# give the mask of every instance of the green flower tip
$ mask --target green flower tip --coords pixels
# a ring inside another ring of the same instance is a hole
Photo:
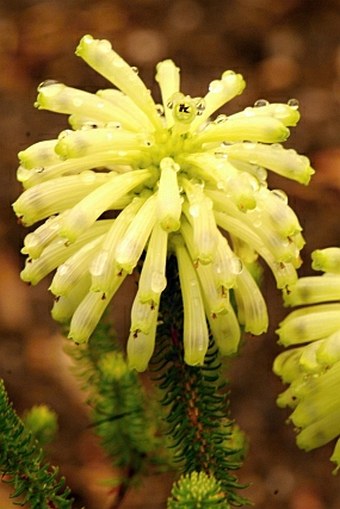
[[[220,508],[229,509],[230,507],[223,492],[220,484],[213,476],[209,476],[203,472],[192,472],[191,474],[183,475],[178,482],[174,484],[171,494],[171,498],[168,499],[167,509],[178,509],[184,507],[188,509],[209,509],[213,507]]]
[[[129,374],[130,370],[121,352],[109,352],[103,356],[100,360],[98,367],[102,374],[105,379],[113,381],[120,381],[126,377]]]
[[[335,274],[340,274],[340,247],[330,247],[321,250],[317,250],[312,253],[312,269]]]
[[[229,70],[210,83],[204,97],[191,97],[180,90],[180,70],[170,59],[157,64],[156,79],[161,91],[161,104],[156,104],[137,72],[114,51],[109,42],[85,35],[80,42],[75,53],[111,83],[111,87],[91,94],[51,80],[43,82],[38,88],[36,107],[68,115],[71,128],[64,131],[55,139],[38,142],[19,153],[20,164],[17,175],[25,190],[12,206],[24,225],[40,224],[24,241],[23,253],[29,257],[20,277],[34,285],[50,273],[55,273],[50,288],[56,299],[51,313],[56,320],[70,323],[69,337],[79,343],[86,342],[127,275],[132,273],[143,257],[137,294],[131,311],[131,325],[127,346],[129,366],[140,371],[145,370],[154,349],[159,307],[163,290],[167,286],[166,265],[169,254],[177,257],[183,301],[185,360],[189,365],[203,364],[210,332],[222,352],[227,355],[237,352],[241,334],[240,324],[252,334],[260,334],[268,328],[266,304],[246,264],[261,255],[272,271],[280,289],[296,281],[296,269],[301,263],[299,253],[304,243],[299,222],[282,191],[268,189],[267,174],[268,170],[305,184],[313,172],[306,157],[284,148],[281,144],[299,119],[298,103],[291,100],[286,104],[272,103],[262,100],[236,114],[213,116],[217,110],[244,90],[245,82],[241,75]],[[234,291],[238,308],[237,315],[229,299],[230,290]]]
[[[278,332],[282,344],[286,346],[298,346],[282,352],[275,360],[273,370],[289,387],[278,397],[278,406],[290,406],[293,410],[290,419],[298,430],[297,441],[298,446],[308,451],[337,439],[336,445],[331,460],[337,464],[336,473],[340,466],[339,446],[340,434],[340,399],[339,395],[340,377],[340,272],[339,268],[340,248],[328,248],[315,251],[312,255],[314,269],[325,271],[322,276],[303,277],[289,287],[286,297],[286,304],[303,306],[289,314],[280,325]]]
[[[51,442],[54,438],[56,434],[58,426],[57,423],[57,416],[55,412],[45,405],[38,405],[33,407],[28,411],[26,413],[23,418],[24,424],[35,437],[41,445],[44,445]]]

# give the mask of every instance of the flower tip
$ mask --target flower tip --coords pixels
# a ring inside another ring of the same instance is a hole
[[[70,331],[67,337],[69,339],[75,343],[77,345],[87,343],[88,339],[89,338],[81,335],[78,335],[75,333],[71,331]]]
[[[137,359],[131,360],[129,358],[128,362],[128,366],[130,370],[134,370],[140,373],[144,372],[146,371],[148,366],[148,362],[145,362],[142,358],[142,360]]]
[[[307,185],[309,184],[312,177],[315,173],[315,171],[309,164],[306,168],[304,175],[304,177],[301,181],[302,184]]]
[[[289,128],[283,125],[282,126],[278,133],[278,142],[282,142],[287,140],[289,137],[290,136],[290,132]]]
[[[234,72],[235,71],[229,70],[228,70],[222,73],[222,82],[229,86],[229,87],[233,87],[235,95],[241,95],[246,87],[246,82],[242,75]]]
[[[191,352],[186,349],[184,359],[186,364],[192,366],[203,366],[206,351],[199,351],[195,350],[191,351]]]
[[[87,34],[81,38],[75,51],[75,54],[78,56],[82,56],[83,52],[84,53],[85,48],[92,44],[95,40],[91,35]]]
[[[324,270],[326,259],[327,258],[324,252],[324,251],[319,249],[314,251],[311,256],[312,260],[312,269],[315,270],[319,271]]]

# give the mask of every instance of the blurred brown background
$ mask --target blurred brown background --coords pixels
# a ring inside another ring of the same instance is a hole
[[[15,178],[18,151],[36,141],[52,137],[67,124],[64,117],[33,109],[37,84],[49,78],[90,90],[105,86],[105,82],[73,54],[81,35],[89,33],[98,38],[108,38],[119,53],[140,71],[141,76],[157,95],[153,79],[155,62],[170,57],[182,68],[182,90],[193,96],[204,95],[209,82],[228,68],[241,72],[247,81],[246,92],[233,101],[225,111],[233,112],[252,104],[259,98],[284,102],[292,97],[299,98],[302,120],[287,143],[310,157],[317,172],[310,187],[306,188],[272,177],[272,184],[289,192],[291,204],[298,212],[309,244],[304,251],[305,264],[301,272],[309,273],[309,254],[314,248],[340,244],[339,202],[340,190],[340,107],[340,0],[123,0],[119,1],[55,0],[0,0],[0,202],[1,206],[0,227],[0,376],[4,378],[11,397],[20,413],[33,404],[46,402],[60,414],[58,446],[50,448],[53,461],[60,465],[78,499],[78,507],[85,503],[88,509],[106,508],[107,489],[101,483],[112,474],[87,426],[87,418],[77,386],[69,372],[67,360],[62,352],[62,339],[49,314],[51,299],[47,292],[48,282],[43,282],[36,288],[28,288],[18,279],[23,260],[19,252],[25,230],[16,223],[10,206],[21,190]],[[250,438],[251,445],[248,459],[240,474],[241,480],[254,483],[247,492],[258,509],[340,509],[340,481],[331,475],[330,448],[306,454],[295,448],[293,430],[284,423],[287,414],[275,407],[275,399],[282,386],[270,371],[274,355],[279,351],[273,331],[284,313],[270,275],[265,282],[265,290],[270,299],[271,330],[264,338],[249,338],[242,358],[235,362],[232,371],[233,413]],[[148,479],[126,499],[122,509],[146,508],[163,509],[171,482],[168,475]],[[12,507],[2,486],[0,508]],[[118,314],[128,317],[128,303],[121,299]],[[118,323],[117,328],[121,333],[125,324]]]

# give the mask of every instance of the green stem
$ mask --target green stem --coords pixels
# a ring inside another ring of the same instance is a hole
[[[240,462],[234,459],[239,450],[234,449],[231,443],[233,424],[229,417],[229,400],[225,381],[222,377],[218,351],[212,339],[203,366],[197,367],[188,366],[184,361],[182,334],[183,330],[179,283],[175,263],[169,263],[168,281],[173,283],[172,287],[167,289],[162,299],[161,324],[158,329],[157,350],[153,361],[154,369],[157,373],[156,379],[162,393],[161,404],[167,408],[166,419],[168,426],[167,432],[171,439],[171,447],[174,451],[174,460],[180,464],[183,473],[204,472],[209,476],[213,476],[221,483],[225,498],[229,503],[240,506],[245,504],[246,500],[234,492],[242,487],[231,472],[240,467]]]

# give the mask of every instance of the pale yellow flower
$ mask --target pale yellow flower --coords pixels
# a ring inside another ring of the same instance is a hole
[[[288,389],[279,396],[278,401],[279,406],[290,406],[293,410],[290,419],[298,429],[297,444],[307,451],[323,445],[332,440],[338,439],[331,459],[340,467],[340,248],[327,248],[313,252],[313,269],[324,271],[324,275],[316,276],[302,277],[293,285],[288,288],[285,297],[286,304],[292,306],[308,305],[291,312],[282,322],[278,331],[280,343],[287,347],[294,346],[278,355],[274,363],[274,371],[289,385]]]
[[[281,146],[299,119],[296,102],[273,104],[262,101],[238,113],[209,120],[212,114],[244,89],[245,83],[241,75],[228,70],[211,83],[204,98],[193,98],[180,92],[180,71],[170,59],[157,64],[156,79],[160,87],[162,104],[157,104],[135,70],[113,51],[108,40],[96,40],[88,35],[81,40],[76,53],[116,87],[92,94],[51,81],[40,84],[36,107],[69,115],[71,129],[62,132],[57,139],[39,142],[19,153],[18,178],[26,189],[14,204],[14,210],[26,226],[45,221],[26,237],[23,251],[29,257],[22,273],[22,280],[35,284],[56,269],[50,288],[56,297],[52,313],[56,320],[70,321],[70,337],[77,342],[87,341],[109,303],[127,275],[132,273],[145,251],[145,256],[131,316],[131,331],[127,348],[131,366],[139,370],[145,369],[153,352],[161,294],[166,286],[166,261],[169,254],[177,256],[183,300],[185,360],[189,364],[202,364],[207,348],[210,329],[222,353],[228,354],[236,352],[240,336],[240,322],[250,333],[259,334],[267,330],[268,318],[264,299],[246,265],[260,255],[270,267],[280,289],[293,282],[300,262],[299,252],[303,244],[300,225],[283,192],[268,189],[266,177],[269,170],[307,185],[313,172],[307,158]],[[237,317],[229,299],[232,288],[239,308]]]

